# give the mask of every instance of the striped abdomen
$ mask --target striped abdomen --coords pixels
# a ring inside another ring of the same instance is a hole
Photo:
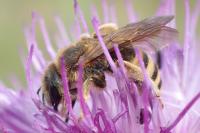
[[[125,61],[125,65],[127,68],[127,72],[128,70],[129,77],[133,77],[138,86],[139,85],[142,83],[143,79],[143,73],[140,67],[139,61],[138,60],[135,55],[135,51],[132,49],[128,48],[124,48],[120,50],[123,58]],[[153,85],[153,89],[154,89],[157,96],[159,96],[159,94],[162,83],[159,70],[158,67],[148,55],[144,52],[140,51],[140,53],[142,56],[142,57],[146,71],[148,75],[151,80]]]

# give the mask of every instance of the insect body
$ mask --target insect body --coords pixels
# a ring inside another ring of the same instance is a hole
[[[149,77],[151,79],[156,96],[159,96],[162,81],[161,80],[158,68],[154,63],[152,59],[143,51],[145,47],[156,50],[158,50],[166,46],[168,41],[170,41],[174,38],[177,33],[175,29],[165,26],[169,22],[174,18],[171,16],[160,16],[162,17],[157,17],[146,19],[136,23],[132,23],[120,28],[112,24],[102,25],[99,30],[108,49],[113,59],[117,65],[117,59],[115,53],[113,49],[113,44],[118,44],[123,60],[128,72],[128,77],[134,80],[139,89],[143,80],[143,74],[137,59],[135,55],[134,48],[139,47],[146,70]],[[78,64],[80,58],[83,59],[84,74],[83,77],[84,85],[89,85],[87,84],[93,83],[97,88],[102,89],[106,88],[106,84],[104,72],[112,72],[112,71],[104,55],[101,47],[97,38],[96,34],[91,34],[93,35],[83,37],[78,41],[69,47],[61,50],[58,55],[55,61],[51,64],[50,64],[46,70],[42,80],[42,89],[44,100],[47,104],[52,106],[57,112],[59,103],[63,103],[63,91],[60,71],[61,65],[60,61],[63,56],[64,60],[65,66],[69,82],[70,93],[73,106],[76,100],[77,91],[76,87]]]

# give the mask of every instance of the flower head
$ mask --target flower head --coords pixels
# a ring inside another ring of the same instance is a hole
[[[63,87],[63,99],[67,112],[68,120],[66,123],[64,118],[50,106],[44,104],[37,94],[38,89],[41,85],[41,78],[50,61],[46,61],[40,49],[36,40],[35,29],[36,24],[38,24],[42,33],[47,52],[53,61],[56,57],[56,51],[53,47],[46,28],[44,19],[37,13],[33,12],[31,26],[25,29],[25,34],[29,51],[27,59],[22,58],[25,66],[27,81],[27,89],[15,91],[8,89],[2,82],[0,85],[0,131],[5,133],[10,132],[22,133],[23,132],[33,133],[38,132],[51,132],[55,133],[62,132],[84,132],[88,133],[93,132],[105,133],[134,132],[150,132],[154,133],[156,132],[165,133],[180,132],[184,133],[189,132],[199,132],[200,116],[199,108],[200,104],[196,102],[200,96],[199,84],[200,76],[198,75],[200,63],[198,62],[199,56],[199,49],[197,36],[196,32],[197,22],[200,13],[199,8],[200,0],[198,0],[195,9],[191,11],[188,0],[185,0],[185,32],[183,45],[179,42],[173,42],[161,51],[161,62],[162,69],[160,70],[163,83],[160,98],[154,96],[149,83],[141,56],[139,51],[135,48],[135,52],[144,75],[144,82],[142,86],[142,94],[138,90],[136,84],[128,79],[126,70],[119,49],[118,44],[112,44],[118,60],[118,68],[111,57],[109,52],[104,43],[98,29],[99,23],[97,12],[94,6],[92,8],[92,25],[100,44],[104,54],[111,68],[113,73],[105,73],[107,85],[104,91],[99,92],[91,88],[88,97],[84,96],[83,65],[80,59],[79,63],[77,83],[77,95],[78,99],[73,108],[70,96],[69,88],[68,84],[69,80],[65,71],[65,63],[63,57],[59,61],[61,65],[60,67],[61,83]],[[78,39],[82,33],[90,33],[83,14],[77,1],[74,0],[75,21],[72,34]],[[59,33],[56,40],[58,49],[68,47],[71,43],[69,39],[62,20],[56,15],[55,20]],[[166,0],[161,2],[156,15],[175,15],[175,0]],[[117,21],[114,5],[109,6],[106,0],[102,0],[102,6],[104,17],[104,23],[113,22]],[[131,7],[130,0],[124,0],[127,11],[127,15],[130,22],[136,22],[137,16]],[[177,26],[174,19],[169,25],[174,28]]]

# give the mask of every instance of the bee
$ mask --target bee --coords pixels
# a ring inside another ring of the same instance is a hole
[[[140,89],[144,78],[144,76],[135,52],[134,50],[137,46],[140,50],[146,71],[153,85],[153,89],[156,96],[160,97],[160,91],[162,83],[158,66],[154,62],[152,58],[148,54],[147,50],[152,49],[156,51],[164,47],[176,36],[177,32],[176,30],[165,25],[173,19],[173,16],[159,16],[145,19],[139,22],[129,24],[125,26],[119,28],[114,24],[104,24],[99,27],[99,31],[108,50],[112,58],[117,65],[118,61],[113,48],[113,44],[118,44],[127,72],[129,79],[133,80]],[[75,103],[77,98],[77,90],[76,85],[78,72],[79,60],[82,59],[83,61],[83,73],[84,89],[87,89],[88,84],[92,84],[101,90],[102,90],[106,87],[105,72],[113,72],[104,54],[98,39],[97,35],[94,33],[90,35],[84,35],[76,42],[70,46],[63,49],[59,51],[57,57],[47,68],[43,76],[42,80],[42,84],[41,88],[43,96],[43,101],[54,108],[55,111],[58,111],[58,105],[62,104],[64,107],[63,88],[60,70],[61,66],[61,58],[65,59],[64,60],[65,67],[69,82],[68,83],[70,94],[72,101],[72,107]]]

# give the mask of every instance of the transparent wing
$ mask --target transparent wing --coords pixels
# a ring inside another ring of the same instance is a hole
[[[121,47],[138,47],[142,49],[159,50],[164,47],[176,38],[177,38],[177,30],[174,29],[166,26],[165,25],[170,22],[173,18],[173,16],[159,16],[161,17],[156,17],[145,19],[141,21],[136,23],[132,23],[120,28],[116,31],[108,35],[103,38],[106,45],[110,52],[111,51],[113,50],[113,44],[117,44]],[[98,39],[94,38],[93,37],[92,41],[95,45],[90,48],[85,54],[86,58],[85,57],[87,63],[88,62],[103,54],[103,51],[98,41]]]
[[[165,47],[170,43],[174,42],[177,38],[177,31],[175,29],[168,27],[165,26],[163,27],[158,31],[153,34],[152,34],[149,36],[144,37],[138,40],[131,42],[129,43],[132,45],[123,45],[126,47],[137,47],[147,52],[152,52],[152,51],[154,52],[159,50]]]

